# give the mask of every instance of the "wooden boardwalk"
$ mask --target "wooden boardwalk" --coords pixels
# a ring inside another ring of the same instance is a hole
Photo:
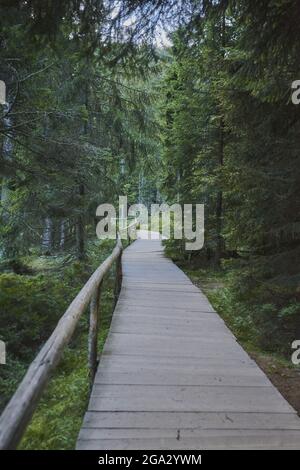
[[[160,241],[138,240],[123,252],[123,279],[122,290],[114,313],[111,327],[100,362],[88,408],[77,443],[77,449],[113,450],[118,449],[190,449],[300,449],[300,420],[293,408],[289,405],[256,364],[246,353],[199,289],[195,287],[183,272],[164,256]]]

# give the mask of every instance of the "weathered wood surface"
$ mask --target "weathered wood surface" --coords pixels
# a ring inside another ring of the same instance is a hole
[[[183,272],[164,256],[160,241],[138,240],[123,253],[123,281],[121,293],[115,310],[110,330],[96,375],[88,410],[85,416],[77,445],[77,449],[247,449],[300,449],[300,420],[293,409],[273,386],[264,374],[239,345],[235,338],[198,288],[194,286]]]
[[[91,321],[89,341],[89,363],[91,367],[91,374],[93,377],[93,368],[95,367],[96,355],[96,347],[98,323],[98,310],[99,294],[98,290],[104,277],[115,261],[120,258],[122,251],[122,245],[119,239],[111,255],[101,264],[75,298],[61,318],[52,334],[31,364],[21,383],[0,417],[0,450],[15,448],[19,442],[36,408],[42,393],[48,382],[54,369],[60,360],[64,349],[70,340],[74,332],[80,318],[83,315],[91,300]]]
[[[92,387],[97,369],[97,362],[98,352],[97,348],[98,342],[98,335],[100,319],[99,317],[100,309],[100,302],[101,290],[102,282],[101,282],[91,298],[90,307],[90,320],[89,324],[88,347],[88,360],[89,364],[90,386]]]

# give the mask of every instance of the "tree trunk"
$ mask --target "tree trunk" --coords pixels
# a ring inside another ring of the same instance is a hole
[[[84,205],[84,199],[85,189],[83,184],[79,184],[79,193],[81,201],[80,207],[80,211],[81,211],[77,218],[76,225],[76,238],[77,252],[77,256],[78,260],[82,261],[84,260],[86,256],[85,247],[85,220],[83,211]]]
[[[223,192],[220,186],[217,194],[216,209],[216,221],[217,243],[215,254],[215,264],[220,267],[220,262],[222,254],[225,250],[225,243],[224,239],[222,235],[223,221]],[[222,108],[221,110],[221,114],[219,132],[219,157],[218,166],[219,172],[222,168],[224,163],[224,129],[225,127],[224,118],[222,114]],[[225,56],[226,36],[226,16],[224,11],[222,19],[221,32],[221,42],[223,50],[222,52],[223,60]]]
[[[50,217],[46,217],[44,223],[44,228],[42,240],[42,248],[44,253],[50,254],[52,250],[53,244],[53,223]]]
[[[64,251],[65,241],[65,222],[63,219],[60,224],[60,241],[59,246],[60,250]]]
[[[220,188],[217,194],[216,209],[216,221],[217,243],[215,255],[215,263],[219,267],[222,254],[225,248],[225,244],[224,239],[222,235],[223,219],[223,192]],[[219,162],[219,166],[221,169],[223,165],[224,149],[224,137],[223,122],[222,118],[220,129],[220,147]]]
[[[2,149],[3,160],[10,161],[12,157],[13,147],[13,143],[9,133],[7,133],[5,137],[4,137]],[[1,201],[2,207],[8,202],[9,198],[8,178],[3,176],[2,180],[1,189]],[[9,131],[12,126],[12,124],[10,116],[6,116],[3,120],[4,128],[5,130]],[[7,105],[6,104],[5,109],[6,111],[6,106],[9,106]]]

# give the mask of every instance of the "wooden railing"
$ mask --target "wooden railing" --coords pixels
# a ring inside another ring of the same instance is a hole
[[[103,279],[115,261],[116,264],[115,302],[120,292],[122,277],[122,267],[121,263],[122,249],[121,239],[119,238],[110,256],[101,264],[75,298],[61,318],[52,334],[31,364],[21,383],[2,414],[0,420],[0,449],[14,449],[19,442],[39,402],[41,395],[49,380],[52,372],[59,362],[64,349],[70,340],[72,336],[80,318],[90,303],[90,321],[88,343],[88,360],[91,385],[93,383],[97,365],[97,349],[99,322],[99,312],[100,294]]]

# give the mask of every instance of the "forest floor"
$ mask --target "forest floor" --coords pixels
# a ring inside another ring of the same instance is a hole
[[[283,361],[271,355],[261,352],[247,350],[248,354],[254,359],[259,366],[265,373],[274,385],[297,412],[300,417],[300,368],[287,364]]]
[[[201,288],[204,293],[205,293],[216,310],[224,320],[227,325],[233,332],[239,342],[251,357],[265,373],[269,379],[289,403],[290,403],[300,416],[300,366],[294,366],[290,360],[282,356],[267,352],[261,349],[257,343],[244,339],[243,331],[240,334],[234,325],[234,320],[235,312],[232,311],[232,315],[222,315],[222,308],[220,308],[220,294],[226,285],[226,276],[221,272],[215,272],[211,270],[205,270],[193,269],[179,263],[180,268],[184,270],[194,284]]]

